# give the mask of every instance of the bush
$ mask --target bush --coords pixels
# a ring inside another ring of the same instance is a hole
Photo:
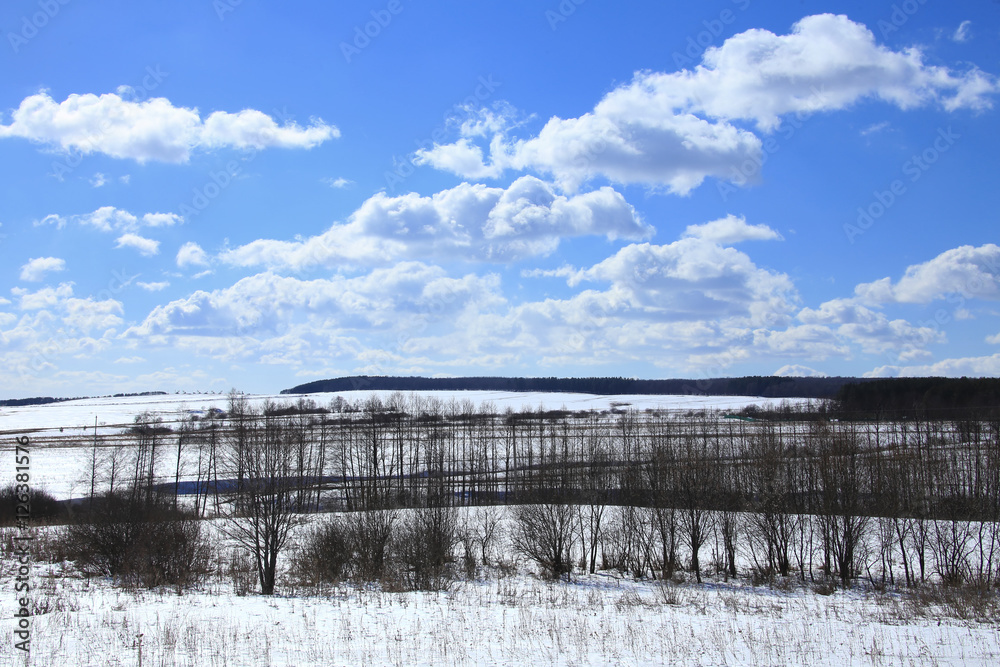
[[[63,504],[56,500],[53,496],[41,489],[31,488],[28,497],[30,509],[30,522],[47,521],[64,517],[66,513]],[[7,526],[14,525],[17,519],[17,508],[21,498],[18,497],[16,484],[11,484],[0,489],[0,525]]]
[[[573,536],[573,508],[568,505],[558,504],[518,505],[514,510],[515,523],[513,528],[512,541],[516,550],[542,567],[545,575],[554,579],[570,573],[572,569],[571,553]]]
[[[344,515],[350,547],[351,576],[361,581],[381,581],[388,575],[391,558],[391,546],[398,515],[397,510],[367,510]]]
[[[351,530],[347,520],[340,516],[335,516],[308,531],[293,563],[293,570],[304,583],[314,585],[325,583],[336,583],[346,578],[353,553]]]
[[[454,562],[454,551],[458,541],[458,525],[456,509],[449,507],[432,507],[414,510],[400,527],[394,546],[394,553],[403,566],[402,575],[403,583],[409,590],[442,590],[455,579]]]
[[[395,510],[370,510],[334,516],[312,529],[305,535],[293,565],[293,571],[303,584],[314,585],[351,580],[359,583],[378,582],[393,590],[440,590],[454,579],[454,552],[457,541],[457,513],[452,507],[417,509],[404,515]]]
[[[175,586],[180,590],[197,584],[208,572],[210,551],[200,523],[191,515],[158,502],[148,503],[117,492],[97,498],[67,529],[68,551],[82,571],[90,575],[107,576],[126,587],[141,587]]]

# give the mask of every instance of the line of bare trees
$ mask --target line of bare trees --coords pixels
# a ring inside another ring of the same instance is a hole
[[[351,404],[339,398],[323,407],[303,397],[293,404],[264,403],[256,406],[234,391],[224,411],[213,411],[168,429],[148,415],[139,416],[130,432],[130,460],[117,447],[93,461],[93,496],[123,494],[133,503],[163,502],[197,517],[224,517],[227,534],[251,554],[262,592],[273,592],[278,557],[304,513],[329,510],[387,512],[403,508],[450,508],[463,505],[515,505],[512,544],[554,577],[579,569],[616,568],[635,575],[669,578],[683,568],[700,581],[706,569],[734,578],[746,562],[756,576],[837,576],[845,586],[861,576],[876,584],[916,584],[929,578],[995,584],[1000,574],[1000,415],[955,421],[916,420],[890,414],[868,421],[840,421],[812,410],[782,409],[782,421],[758,421],[712,412],[614,410],[605,413],[508,409],[398,394]]]

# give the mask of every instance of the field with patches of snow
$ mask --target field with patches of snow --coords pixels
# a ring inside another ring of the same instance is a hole
[[[98,421],[99,432],[128,426],[136,414],[146,411],[162,416],[165,421],[186,416],[192,411],[205,411],[212,407],[227,409],[227,396],[222,394],[167,394],[169,395],[88,398],[37,406],[13,407],[0,407],[0,433],[18,430],[37,430],[41,433],[57,431],[64,435],[93,435],[95,417]],[[608,410],[614,407],[638,409],[657,408],[673,410],[699,410],[704,409],[737,410],[752,404],[762,405],[776,401],[760,397],[684,395],[623,395],[601,396],[589,394],[481,391],[426,391],[418,395],[446,403],[452,400],[469,401],[476,405],[489,402],[498,410],[528,408],[583,410]],[[387,399],[394,391],[360,390],[336,393],[316,393],[302,396],[324,406],[338,396],[349,402],[363,401],[372,396]],[[257,406],[267,400],[283,403],[295,403],[299,395],[248,395],[249,402]],[[802,399],[787,399],[794,403]]]
[[[32,441],[32,476],[34,485],[61,500],[83,496],[89,489],[88,474],[92,453],[90,444],[95,436],[95,419],[99,438],[112,438],[130,426],[137,414],[148,412],[160,417],[170,426],[190,416],[203,414],[211,408],[227,409],[227,396],[219,394],[170,395],[89,398],[36,406],[0,408],[0,437],[12,446],[16,434],[27,434]],[[641,395],[596,396],[587,394],[473,391],[420,391],[420,396],[436,399],[443,403],[469,401],[478,406],[489,401],[499,412],[505,409],[565,409],[573,411],[604,411],[614,408],[643,410],[648,409],[691,410],[715,409],[736,411],[751,404],[765,405],[770,399],[750,397],[681,395],[677,396]],[[373,395],[385,399],[394,392],[362,390],[349,392],[311,394],[304,396],[325,407],[337,396],[349,402],[363,401]],[[268,401],[293,404],[300,397],[293,395],[249,395],[249,402],[256,406]],[[0,486],[13,482],[14,470],[11,466],[0,466]],[[192,479],[193,463],[186,461],[181,479]],[[163,470],[174,470],[173,461],[164,460]]]
[[[41,613],[32,618],[32,653],[27,663],[11,642],[15,621],[8,612],[0,621],[0,665],[139,665],[151,665],[286,666],[299,665],[1000,665],[1000,617],[969,613],[963,603],[912,593],[815,589],[792,578],[777,587],[760,587],[707,574],[705,584],[640,581],[610,573],[574,576],[571,582],[549,582],[536,577],[529,562],[516,562],[516,570],[481,570],[479,579],[455,581],[445,592],[399,592],[350,585],[299,589],[287,572],[293,549],[282,554],[282,574],[276,596],[237,595],[238,586],[224,573],[233,544],[216,544],[216,574],[195,590],[179,595],[168,590],[127,592],[105,579],[84,579],[71,563],[33,565],[32,585]],[[0,408],[0,436],[13,446],[15,434],[27,433],[32,442],[32,484],[63,498],[84,496],[96,415],[99,437],[111,439],[130,425],[135,414],[149,410],[171,423],[212,407],[226,409],[225,395],[169,396],[88,399],[28,408]],[[497,408],[608,410],[614,407],[733,410],[767,401],[755,397],[607,396],[486,392],[426,392],[442,401],[490,402]],[[6,552],[0,570],[0,587],[7,610],[15,607],[14,559]],[[338,394],[349,401],[390,393],[365,391]],[[0,484],[13,480],[12,456],[0,470]],[[297,400],[294,396],[252,396],[252,402]],[[335,394],[318,394],[307,397],[325,406]]]
[[[795,585],[779,590],[717,580],[700,585],[637,581],[606,574],[580,576],[569,582],[546,582],[529,574],[527,565],[512,577],[492,571],[487,578],[456,582],[445,592],[395,592],[352,586],[294,590],[287,582],[275,597],[239,596],[225,578],[216,579],[199,590],[179,595],[169,591],[124,592],[103,580],[82,580],[68,568],[37,565],[36,585],[44,590],[49,612],[33,617],[31,662],[16,660],[8,640],[0,648],[3,664],[62,665],[133,665],[142,664],[234,667],[328,665],[796,665],[995,665],[1000,658],[1000,624],[961,619],[940,603],[922,603],[902,595],[838,591],[826,596]],[[0,623],[4,636],[10,638],[15,620],[6,617]],[[7,565],[2,578],[3,591],[11,591],[11,570]]]

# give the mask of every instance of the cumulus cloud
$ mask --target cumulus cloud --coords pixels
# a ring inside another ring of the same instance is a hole
[[[950,358],[929,364],[908,366],[886,365],[878,367],[869,372],[865,373],[865,377],[924,377],[928,376],[941,377],[1000,377],[1000,353],[988,356],[957,358]]]
[[[135,284],[145,291],[154,292],[160,291],[166,288],[171,284],[167,281],[149,282],[140,281]]]
[[[71,94],[63,102],[56,102],[45,90],[24,99],[12,115],[12,122],[7,125],[0,124],[0,138],[18,137],[66,151],[74,150],[84,153],[102,153],[114,158],[175,163],[187,162],[194,151],[228,147],[239,149],[290,148],[309,149],[340,135],[338,129],[316,118],[308,128],[293,123],[279,124],[271,117],[257,110],[248,109],[233,113],[215,111],[203,119],[196,108],[175,107],[167,98],[155,98],[144,101],[128,101],[116,94]]]
[[[125,233],[116,240],[116,248],[130,248],[135,250],[144,256],[153,256],[159,253],[159,241],[149,239],[133,233]]]
[[[660,104],[701,111],[712,117],[753,120],[764,130],[779,126],[781,115],[843,109],[864,98],[877,98],[903,109],[934,103],[948,110],[963,108],[983,109],[992,106],[991,95],[997,92],[997,79],[974,68],[961,72],[925,63],[923,53],[915,46],[897,52],[877,44],[870,29],[841,15],[824,14],[805,17],[793,25],[791,34],[777,35],[762,29],[749,30],[727,39],[723,45],[706,50],[702,64],[690,71],[639,78],[629,87],[628,100],[662,100]]]
[[[32,291],[21,287],[10,290],[16,300],[14,306],[21,312],[16,318],[0,314],[0,368],[5,379],[18,381],[18,386],[28,386],[38,375],[55,371],[60,359],[72,357],[77,359],[91,357],[111,347],[117,334],[116,329],[123,323],[121,303],[112,299],[79,298],[73,295],[73,284],[67,282],[54,287],[47,287]]]
[[[341,275],[308,280],[265,271],[220,289],[197,291],[159,306],[122,336],[133,347],[162,345],[223,360],[281,364],[296,369],[306,369],[318,355],[339,372],[446,372],[452,368],[570,368],[645,364],[680,372],[723,374],[752,360],[787,360],[778,374],[814,374],[809,361],[844,360],[859,354],[892,354],[899,364],[928,358],[928,347],[944,341],[942,332],[893,318],[855,296],[804,308],[789,276],[757,265],[748,254],[722,244],[750,236],[772,237],[764,230],[740,220],[736,226],[696,226],[698,232],[667,244],[632,243],[588,267],[522,271],[523,276],[565,278],[571,293],[567,296],[509,303],[495,274],[452,277],[442,267],[406,260],[352,278]]]
[[[176,257],[176,265],[180,268],[209,266],[209,260],[206,252],[195,242],[186,242],[179,250]]]
[[[589,268],[526,272],[530,276],[564,277],[575,289],[571,297],[523,302],[501,312],[486,312],[461,323],[445,336],[421,336],[408,341],[404,351],[434,358],[455,356],[455,350],[462,350],[470,364],[483,353],[506,364],[521,362],[537,367],[618,365],[637,362],[690,372],[713,368],[714,373],[771,349],[755,340],[755,330],[786,326],[799,298],[788,276],[757,267],[746,254],[694,236],[664,245],[632,244]]]
[[[804,308],[797,314],[797,319],[805,324],[828,327],[839,339],[860,347],[863,352],[877,354],[893,351],[905,357],[913,357],[925,354],[927,345],[945,342],[945,335],[936,328],[914,325],[903,319],[890,319],[882,312],[868,307],[851,298],[842,298],[824,302],[818,309]]]
[[[133,232],[143,227],[166,227],[183,223],[184,217],[173,213],[148,213],[138,216],[128,211],[111,206],[104,206],[86,214],[63,216],[56,214],[51,214],[33,222],[34,226],[52,225],[60,230],[70,223],[77,224],[104,232]]]
[[[688,226],[682,236],[705,239],[721,245],[727,245],[750,240],[784,240],[780,234],[766,225],[748,225],[743,217],[729,215],[724,218],[706,223]]]
[[[480,308],[502,301],[498,295],[499,279],[494,275],[479,277],[470,274],[460,278],[449,278],[443,269],[416,262],[405,262],[387,269],[377,269],[364,276],[349,278],[338,276],[328,279],[302,280],[266,272],[242,279],[230,287],[209,292],[198,291],[189,296],[155,308],[142,323],[126,332],[128,337],[167,336],[212,336],[273,334],[283,332],[294,323],[308,320],[315,326],[321,324],[343,330],[397,329],[404,322],[414,319],[446,319],[468,306]]]
[[[551,118],[534,138],[512,139],[503,123],[489,138],[482,127],[465,128],[456,142],[417,151],[417,161],[470,178],[498,177],[505,169],[534,170],[552,175],[562,188],[573,191],[584,181],[601,176],[616,182],[664,186],[673,193],[686,194],[710,176],[741,182],[739,167],[748,160],[760,163],[762,143],[758,137],[732,123],[751,120],[765,133],[777,129],[786,114],[808,114],[843,109],[865,99],[878,99],[904,109],[933,104],[948,110],[989,108],[998,89],[997,79],[973,67],[961,72],[926,63],[922,52],[914,47],[897,51],[878,45],[870,29],[843,16],[824,14],[802,18],[786,36],[755,28],[728,38],[721,46],[708,49],[696,67],[670,73],[644,71],[636,73],[632,81],[609,92],[592,111],[575,118]],[[488,137],[488,147],[479,145]]]
[[[102,331],[119,325],[124,321],[118,316],[124,312],[121,303],[112,299],[102,300],[75,297],[73,293],[73,283],[61,283],[57,288],[48,287],[33,291],[21,288],[12,288],[12,294],[18,299],[17,304],[18,309],[24,312],[34,313],[34,323],[54,322],[61,321],[64,325],[81,332]],[[21,319],[19,326],[28,320]]]
[[[456,143],[419,150],[415,161],[468,178],[497,178],[505,169],[534,170],[551,175],[564,191],[576,191],[584,182],[601,175],[620,183],[638,183],[665,187],[672,192],[685,195],[709,176],[727,177],[735,166],[760,159],[761,143],[757,137],[726,122],[712,122],[688,113],[667,113],[661,116],[640,115],[633,109],[612,109],[568,119],[551,118],[535,138],[510,142],[498,134],[490,143],[489,160],[470,137],[462,137]]]
[[[20,278],[22,281],[33,282],[38,282],[44,279],[47,273],[65,271],[65,262],[62,258],[48,257],[41,257],[31,259],[21,267]]]
[[[465,183],[427,197],[412,193],[391,198],[382,192],[365,201],[346,223],[336,224],[323,234],[303,240],[289,241],[262,239],[224,252],[219,256],[227,264],[297,270],[345,264],[387,264],[397,260],[430,258],[504,262],[552,253],[564,238],[583,236],[604,236],[609,239],[640,239],[652,236],[654,229],[643,221],[620,193],[608,187],[572,197],[557,195],[551,185],[531,176],[523,176],[505,189]]]
[[[790,312],[797,297],[792,281],[785,275],[757,267],[747,255],[735,249],[699,238],[684,238],[668,245],[632,244],[622,249],[613,256],[575,275],[570,282],[574,284],[584,281],[610,282],[616,290],[628,295],[630,302],[647,310],[655,311],[671,319],[693,319],[720,318],[740,316],[761,324]]]
[[[828,377],[827,374],[806,366],[795,364],[785,365],[775,371],[774,375],[781,377]]]
[[[855,291],[858,298],[869,303],[928,303],[956,293],[964,298],[975,298],[989,300],[1000,300],[1000,247],[992,243],[976,247],[967,245],[948,250],[927,262],[909,266],[900,280],[894,284],[888,277],[869,283],[858,285]]]

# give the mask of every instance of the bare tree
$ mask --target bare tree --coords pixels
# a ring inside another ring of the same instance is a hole
[[[681,512],[681,525],[687,536],[690,549],[690,567],[695,573],[698,583],[702,582],[699,552],[714,526],[714,513],[709,510],[718,500],[718,461],[713,459],[709,447],[709,421],[703,417],[697,424],[701,433],[687,434],[681,440],[680,459],[674,469],[678,498],[683,508]]]
[[[262,594],[269,595],[274,592],[278,556],[286,544],[291,531],[300,521],[296,513],[295,490],[294,449],[288,441],[283,417],[273,414],[273,404],[266,403],[260,412],[247,405],[241,406],[240,425],[242,432],[238,438],[230,438],[227,462],[232,473],[242,472],[237,485],[231,489],[228,507],[224,512],[226,533],[246,550],[254,560]]]
[[[833,554],[842,584],[846,587],[858,573],[857,552],[863,543],[871,520],[862,504],[864,493],[861,454],[855,433],[830,433],[824,426],[820,438],[819,476],[822,486],[822,494],[820,522],[823,527],[824,539],[828,540],[828,550]]]
[[[519,505],[514,510],[515,523],[511,540],[516,550],[542,567],[547,575],[554,579],[570,573],[572,568],[573,522],[574,508],[566,504],[547,503],[535,505]]]

